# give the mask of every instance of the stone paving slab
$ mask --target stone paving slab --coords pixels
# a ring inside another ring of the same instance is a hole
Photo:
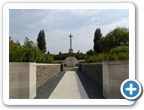
[[[50,99],[89,99],[87,94],[81,83],[81,81],[80,81],[78,76],[77,75],[76,71],[67,71],[61,80],[52,93],[49,98]]]

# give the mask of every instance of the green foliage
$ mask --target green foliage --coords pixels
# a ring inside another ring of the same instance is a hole
[[[54,59],[57,60],[66,60],[64,59],[68,56],[74,56],[78,59],[84,59],[85,56],[89,56],[88,55],[79,53],[65,53],[63,54],[57,55],[53,55]]]
[[[129,29],[124,27],[118,27],[116,28],[110,32],[104,37],[101,37],[99,41],[98,41],[100,48],[102,52],[109,52],[111,49],[122,46],[128,46],[129,44]]]
[[[11,41],[11,37],[9,37],[9,61],[12,62],[10,61],[21,62],[22,61],[24,57],[23,52],[23,48],[21,48],[21,47],[18,43],[14,43],[12,39]]]
[[[91,55],[91,56],[97,53],[93,50],[91,49],[86,52],[87,55]]]
[[[94,34],[94,38],[93,43],[94,41],[94,48],[93,46],[94,51],[98,53],[101,52],[100,47],[98,42],[102,36],[101,31],[101,29],[99,28],[97,28]]]
[[[9,39],[9,62],[30,62],[45,63],[52,63],[54,60],[53,56],[52,56],[49,54],[42,53],[44,52],[40,50],[37,45],[36,45],[26,37],[25,40],[24,45],[21,46],[18,40],[15,44],[13,41],[13,39],[12,41],[10,36]]]
[[[43,53],[47,52],[46,51],[46,46],[45,35],[44,30],[41,30],[38,35],[37,42],[38,42],[38,46]]]
[[[86,56],[85,58],[85,62],[90,63],[98,62],[107,61],[122,60],[129,60],[129,47],[127,46],[123,46],[121,47],[113,48],[110,52],[106,53],[107,52],[97,54],[97,55],[90,56]]]
[[[61,51],[58,53],[61,54]]]
[[[113,48],[109,53],[109,60],[112,60],[110,61],[115,60],[129,60],[129,47],[127,46],[123,46],[121,47]]]
[[[78,50],[77,53],[80,53],[80,50]]]
[[[47,53],[48,54],[50,54],[49,50]]]

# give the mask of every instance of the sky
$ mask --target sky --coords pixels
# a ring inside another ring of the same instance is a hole
[[[37,38],[40,31],[40,30],[44,30],[45,34],[46,44],[47,51],[48,51],[52,54],[58,54],[61,50],[61,53],[68,53],[70,48],[70,40],[69,35],[72,34],[72,46],[74,53],[78,52],[78,50],[83,53],[86,53],[89,49],[93,49],[93,45],[94,33],[97,28],[100,28],[103,37],[118,26],[120,27],[124,27],[128,28],[129,26],[129,10],[127,9],[10,9],[9,12],[9,36],[11,36],[14,42],[19,41],[21,45],[23,45],[25,37],[27,37],[35,43],[37,43]]]

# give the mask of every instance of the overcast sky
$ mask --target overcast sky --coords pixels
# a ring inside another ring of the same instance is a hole
[[[71,33],[73,37],[72,38],[72,46],[73,50],[75,53],[79,50],[84,53],[90,49],[93,49],[93,45],[94,33],[97,28],[101,28],[101,32],[103,36],[104,36],[112,30],[118,26],[122,26],[129,27],[129,10],[123,9],[105,9],[101,10],[97,9],[66,9],[43,9],[29,9],[15,9],[17,10],[11,9],[13,10],[9,10],[9,36],[11,36],[15,43],[18,39],[21,45],[22,45],[26,36],[35,43],[37,43],[37,38],[38,34],[42,28],[45,32],[45,35],[47,51],[50,51],[51,54],[57,54],[61,51],[62,53],[66,53],[69,51],[70,45],[70,38],[68,37]]]

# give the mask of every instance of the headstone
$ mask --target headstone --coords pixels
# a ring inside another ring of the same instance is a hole
[[[65,65],[70,67],[77,66],[75,65],[79,62],[78,61],[73,55],[72,57],[68,57],[64,60],[64,64],[67,64]]]

